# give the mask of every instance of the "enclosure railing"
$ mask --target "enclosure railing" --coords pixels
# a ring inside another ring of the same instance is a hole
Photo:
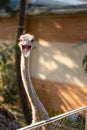
[[[87,107],[85,106],[80,108],[79,108],[65,113],[54,117],[49,118],[48,120],[44,120],[40,122],[36,123],[32,125],[27,126],[19,129],[17,130],[44,130],[42,129],[49,130],[87,130]]]

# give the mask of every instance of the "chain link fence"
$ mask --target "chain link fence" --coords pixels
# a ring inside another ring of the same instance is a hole
[[[87,121],[86,123],[87,119],[86,121],[87,117],[86,118],[87,114],[87,107],[82,107],[77,109],[76,109],[72,111],[62,114],[61,115],[50,118],[47,120],[42,121],[34,124],[35,125],[30,125],[23,128],[17,130],[87,130]]]

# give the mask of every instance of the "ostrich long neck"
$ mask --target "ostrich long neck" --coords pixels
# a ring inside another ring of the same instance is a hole
[[[28,58],[27,56],[27,58],[23,56],[23,53],[21,56],[21,73],[23,82],[27,96],[31,105],[32,110],[32,114],[33,118],[32,123],[34,123],[41,120],[48,119],[49,118],[48,114],[45,109],[41,102],[40,101],[37,95],[36,94],[36,93],[32,85],[30,76],[30,72],[29,68],[31,67],[29,67],[30,63],[29,65],[30,58],[30,54]]]

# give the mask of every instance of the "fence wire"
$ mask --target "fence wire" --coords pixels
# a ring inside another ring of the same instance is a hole
[[[58,116],[57,116],[50,118],[47,120],[36,123],[33,125],[27,126],[23,128],[17,130],[87,130],[87,124],[86,120],[87,116],[86,118],[87,115],[86,110],[87,112],[87,107],[81,107],[81,108],[65,113]]]

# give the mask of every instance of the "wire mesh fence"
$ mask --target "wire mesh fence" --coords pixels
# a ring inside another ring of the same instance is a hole
[[[58,116],[57,116],[50,118],[47,120],[42,121],[34,124],[35,125],[30,125],[23,128],[17,130],[87,130],[87,124],[86,120],[87,112],[86,114],[87,110],[87,107],[81,107],[81,108],[65,113]]]

